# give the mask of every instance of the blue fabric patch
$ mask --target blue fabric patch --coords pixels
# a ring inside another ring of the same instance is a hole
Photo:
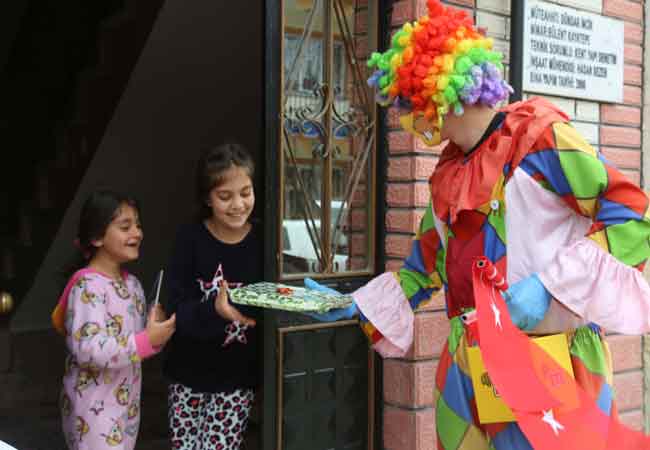
[[[421,273],[427,273],[424,264],[423,256],[421,251],[419,239],[412,242],[412,249],[410,255],[406,258],[404,267],[409,270]]]
[[[631,220],[643,221],[643,217],[634,211],[619,203],[608,200],[602,197],[599,202],[600,206],[595,220],[602,222],[607,226],[626,223]]]
[[[607,383],[603,383],[597,402],[600,409],[608,416],[610,415],[612,404],[613,397],[613,393],[611,387]]]
[[[434,293],[434,288],[420,288],[409,300],[410,305],[413,310],[417,309],[420,304],[421,303],[430,299]]]
[[[506,247],[501,241],[496,231],[489,222],[486,220],[483,227],[484,237],[484,248],[485,256],[490,259],[490,261],[494,263],[503,257],[506,253]]]
[[[556,150],[552,149],[528,154],[522,161],[519,166],[531,176],[540,172],[550,184],[556,193],[560,195],[572,194],[571,188],[565,176]]]
[[[492,440],[495,450],[534,450],[532,446],[527,439],[515,421],[508,424],[506,428],[496,434]]]
[[[473,386],[470,378],[461,371],[457,364],[452,363],[447,372],[446,380],[442,396],[449,407],[458,415],[469,423],[473,423],[472,409],[470,405],[474,396]]]

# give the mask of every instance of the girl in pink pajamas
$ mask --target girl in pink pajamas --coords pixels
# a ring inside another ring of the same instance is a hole
[[[64,434],[69,450],[134,449],[139,426],[141,381],[142,377],[141,360],[157,353],[172,335],[175,328],[175,315],[166,321],[161,307],[153,308],[145,324],[145,299],[140,282],[121,268],[122,263],[137,260],[143,235],[135,202],[130,198],[111,192],[103,191],[92,194],[83,206],[79,228],[79,246],[88,264],[71,277],[52,316],[55,328],[65,336],[69,354],[66,359],[61,398],[61,409]]]

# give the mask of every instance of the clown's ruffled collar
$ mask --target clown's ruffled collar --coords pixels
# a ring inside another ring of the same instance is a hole
[[[547,127],[556,122],[568,122],[568,116],[545,99],[534,97],[529,100],[511,104],[501,109],[506,115],[501,127],[485,139],[481,145],[474,150],[470,158],[457,146],[451,142],[444,150],[436,169],[430,178],[431,191],[434,210],[437,217],[447,223],[454,223],[460,211],[477,209],[491,200],[493,189],[500,177],[507,178],[526,155]],[[508,173],[503,172],[506,166],[510,167]]]

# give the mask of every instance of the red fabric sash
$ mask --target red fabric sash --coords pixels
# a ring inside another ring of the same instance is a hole
[[[622,450],[650,449],[650,437],[621,425],[615,413],[609,416],[599,408],[597,404],[558,363],[512,323],[501,292],[507,288],[506,283],[498,284],[503,279],[487,258],[481,257],[475,260],[472,270],[474,294],[477,314],[479,343],[485,366],[495,387],[513,412],[521,429],[536,450],[580,449],[601,450]]]

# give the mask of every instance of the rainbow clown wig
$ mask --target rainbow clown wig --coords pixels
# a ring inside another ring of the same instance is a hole
[[[384,106],[394,105],[402,111],[401,123],[404,129],[418,136],[428,145],[437,145],[440,141],[440,131],[445,117],[450,111],[459,116],[464,113],[464,105],[482,104],[492,107],[509,96],[514,91],[502,78],[503,67],[502,63],[503,55],[499,52],[492,51],[493,43],[491,38],[487,38],[474,27],[473,22],[466,12],[442,5],[439,0],[428,0],[427,4],[429,13],[413,23],[406,23],[392,38],[391,48],[384,53],[373,53],[368,63],[369,68],[377,68],[368,81],[369,85],[375,88],[377,101]]]

